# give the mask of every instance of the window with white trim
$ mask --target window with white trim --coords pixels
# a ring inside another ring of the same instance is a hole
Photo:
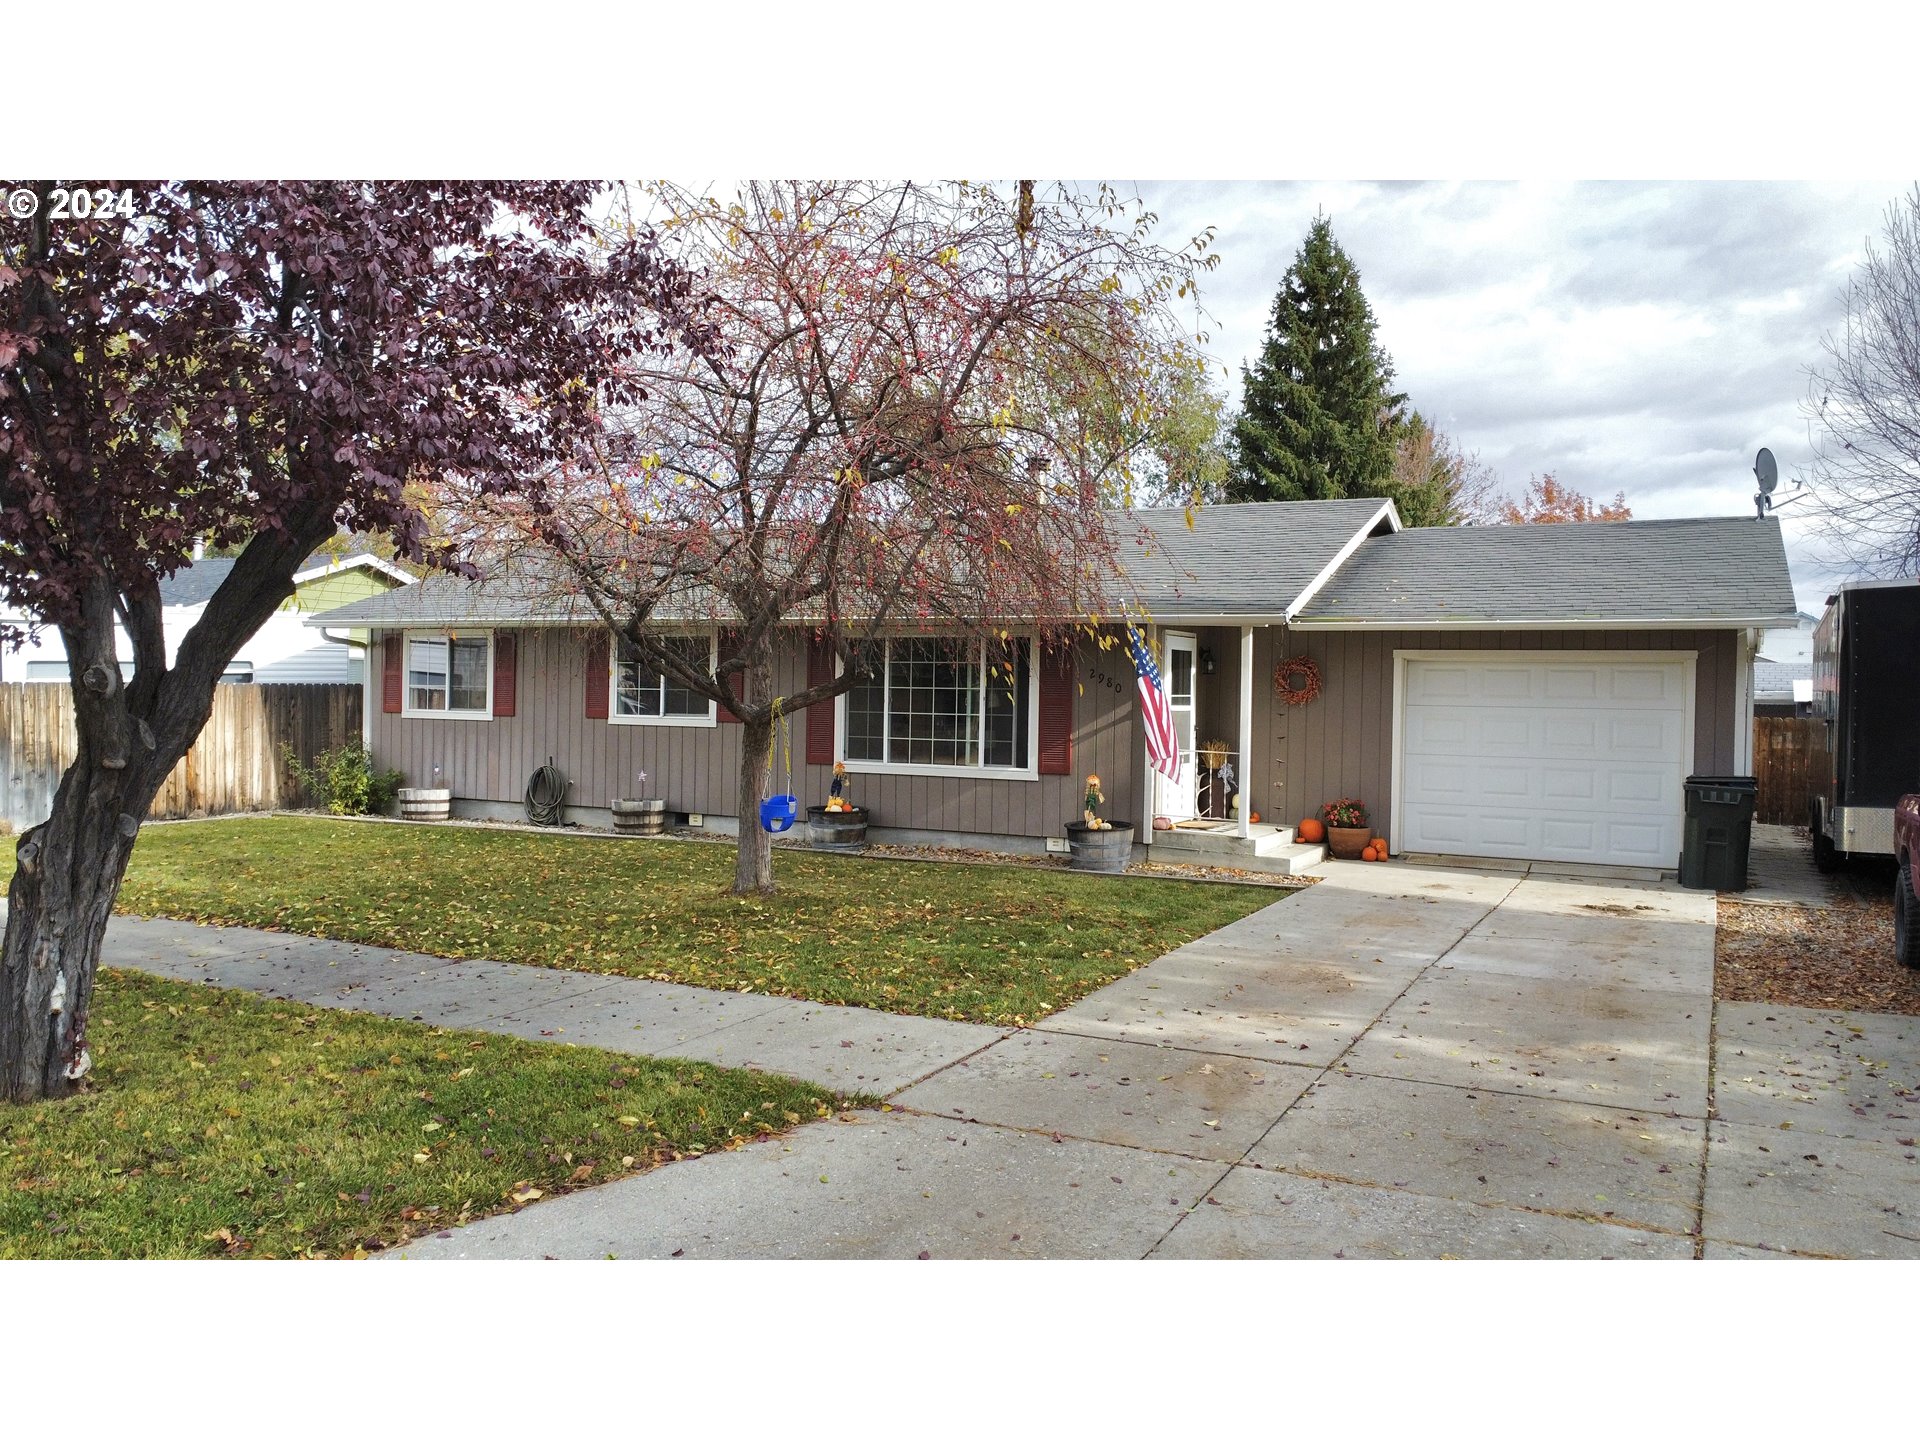
[[[1031,772],[1035,705],[1031,640],[1017,639],[1004,644],[945,637],[912,637],[879,642],[868,661],[868,673],[845,697],[844,751],[847,762],[895,766]]]
[[[623,642],[622,652],[612,668],[610,718],[617,723],[707,725],[718,723],[713,702],[652,666]],[[656,642],[670,650],[690,669],[711,673],[716,657],[714,634],[658,637]]]
[[[491,712],[492,652],[491,632],[408,634],[406,641],[406,680],[404,714],[453,718],[484,718]]]

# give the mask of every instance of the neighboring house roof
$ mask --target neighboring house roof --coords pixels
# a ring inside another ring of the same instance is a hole
[[[328,557],[320,553],[309,557],[304,568],[293,576],[293,583],[297,586],[348,570],[364,568],[388,577],[403,585],[415,583],[416,577],[395,563],[368,552],[361,552],[338,558]]]
[[[1543,627],[1765,626],[1791,623],[1796,609],[1778,522],[1739,518],[1402,530],[1390,501],[1346,500],[1209,506],[1196,511],[1190,529],[1183,509],[1114,512],[1126,581],[1154,620],[1286,620],[1305,626],[1524,626]],[[306,623],[381,627],[593,624],[596,616],[588,602],[534,569],[477,582],[441,575],[311,617]]]
[[[1797,612],[1777,519],[1709,518],[1705,519],[1410,529],[1366,542],[1305,608],[1297,623],[1311,625],[1592,627],[1596,626],[1791,625]]]
[[[160,601],[164,607],[203,605],[208,602],[227,577],[236,562],[232,557],[204,557],[159,581]]]
[[[227,577],[236,562],[233,557],[203,557],[158,582],[162,606],[195,606],[207,603]],[[387,576],[402,585],[412,584],[415,578],[396,564],[371,554],[360,553],[339,560],[317,552],[302,563],[302,569],[293,576],[293,584],[299,586],[345,569],[366,568]]]
[[[1753,663],[1753,698],[1755,703],[1774,704],[1792,703],[1811,696],[1812,664],[1775,662],[1761,659]]]

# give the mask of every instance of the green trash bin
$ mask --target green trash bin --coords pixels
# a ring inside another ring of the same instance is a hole
[[[1757,797],[1757,780],[1752,777],[1689,776],[1685,783],[1685,823],[1679,879],[1683,887],[1721,891],[1746,890],[1752,823]]]

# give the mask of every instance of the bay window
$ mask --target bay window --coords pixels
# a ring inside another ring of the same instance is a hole
[[[1005,643],[941,637],[911,637],[878,642],[866,658],[864,677],[844,697],[844,756],[850,767],[872,766],[1031,773],[1034,716],[1031,641],[1019,638]]]

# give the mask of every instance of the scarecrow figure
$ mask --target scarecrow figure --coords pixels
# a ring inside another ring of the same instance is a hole
[[[1086,791],[1083,803],[1083,813],[1085,826],[1091,830],[1100,830],[1110,828],[1109,823],[1098,816],[1097,807],[1105,803],[1105,798],[1102,792],[1100,778],[1097,773],[1086,776]]]
[[[825,808],[828,812],[840,812],[853,809],[846,795],[848,781],[844,762],[835,762],[828,798]]]

